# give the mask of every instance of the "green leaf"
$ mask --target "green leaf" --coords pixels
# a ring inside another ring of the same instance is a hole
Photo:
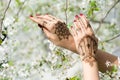
[[[8,64],[11,66],[15,65],[14,64],[14,62],[12,61],[8,61]]]
[[[2,40],[0,37],[0,45],[1,45],[3,41]]]
[[[2,64],[4,63],[0,63],[0,69],[3,68]]]
[[[39,66],[41,67],[43,64],[42,60],[41,62],[40,60]]]
[[[18,5],[18,6],[22,4],[21,3],[20,0],[16,0],[16,1]]]
[[[67,77],[66,80],[81,80],[80,77],[76,76],[73,77],[68,79]]]
[[[8,31],[2,31],[3,36],[5,34],[6,36],[7,32]]]
[[[57,67],[57,69],[62,67],[62,64],[57,64],[53,67],[56,69]]]
[[[89,3],[89,5],[87,15],[89,17],[93,16],[94,11],[99,11],[98,5],[96,1],[95,0],[91,0]]]
[[[90,1],[90,5],[93,7],[96,5],[96,1]]]
[[[75,8],[74,10],[74,7],[69,7],[69,9],[68,10],[72,12],[74,12]]]
[[[88,15],[89,17],[93,15],[93,10],[91,8],[88,12]]]
[[[0,77],[0,80],[13,80],[11,78],[5,77]]]
[[[23,32],[24,30],[25,32],[29,30],[30,28],[26,26],[26,27],[23,28]]]
[[[95,8],[95,11],[99,11],[99,8]]]
[[[118,71],[118,69],[116,65],[115,64],[112,68],[112,71],[113,73]]]
[[[69,29],[72,25],[72,23],[68,23],[67,28]]]

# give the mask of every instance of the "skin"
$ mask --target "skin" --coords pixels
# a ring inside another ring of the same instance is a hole
[[[74,24],[74,28],[73,26],[70,28],[72,36],[73,36],[75,43],[77,52],[79,53],[82,60],[83,62],[84,60],[87,62],[91,63],[89,64],[92,65],[92,57],[96,58],[95,57],[95,56],[97,49],[98,45],[98,41],[94,34],[94,33],[90,25],[87,24],[89,24],[86,18],[83,14],[78,15],[80,16],[76,15],[75,17]],[[85,60],[86,58],[88,58],[88,59],[88,60]],[[91,59],[90,61],[89,58],[91,58]]]
[[[73,36],[75,42],[76,48],[76,49],[79,53],[82,61],[83,67],[84,80],[99,80],[98,67],[96,59],[95,61],[95,56],[97,48],[97,42],[98,44],[97,38],[96,38],[90,25],[89,26],[85,16],[82,14],[78,15],[80,16],[76,15],[76,17],[74,21],[74,27],[72,27],[70,28],[72,36]]]
[[[57,27],[59,27],[55,25],[59,22],[60,22],[60,23],[65,25],[65,23],[61,20],[51,15],[35,15],[37,16],[32,17],[34,16],[30,16],[29,18],[36,23],[40,25],[39,26],[43,31],[48,39],[54,43],[55,45],[60,46],[67,49],[72,51],[78,54],[79,54],[79,53],[76,48],[75,42],[73,36],[70,34],[66,36],[69,38],[65,38],[59,39],[58,34],[57,35],[55,31],[57,31],[56,28]],[[118,61],[117,57],[113,55],[98,49],[96,52],[96,59],[98,63],[99,71],[104,72],[108,71],[106,70],[110,71],[112,70],[112,66],[108,66],[108,68],[105,63],[107,62],[105,61],[108,61],[112,63],[110,64],[117,65],[118,65]],[[65,28],[66,28],[66,33],[70,33],[70,32],[66,26],[62,26]],[[87,24],[90,25],[88,21],[87,20]]]

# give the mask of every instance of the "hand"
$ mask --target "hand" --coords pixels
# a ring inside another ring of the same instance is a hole
[[[98,41],[94,34],[94,33],[89,23],[86,18],[83,14],[79,14],[81,15],[76,15],[75,18],[74,22],[74,26],[73,26],[70,28],[72,36],[73,36],[75,43],[77,51],[80,53],[80,58],[81,56],[82,61],[89,62],[93,61],[95,56],[96,50],[97,52]]]
[[[30,16],[30,19],[37,23],[42,30],[43,28],[43,31],[50,41],[51,41],[56,45],[63,47],[72,51],[76,52],[76,48],[75,45],[74,40],[70,32],[69,31],[69,30],[66,25],[62,20],[58,19],[57,18],[50,15],[35,15],[37,16],[32,17],[34,16]]]

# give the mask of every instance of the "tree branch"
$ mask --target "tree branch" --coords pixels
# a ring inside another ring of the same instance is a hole
[[[120,36],[120,32],[119,34],[107,40],[103,41],[104,42],[109,42],[119,37]]]
[[[67,25],[68,17],[67,13],[68,7],[68,0],[66,0],[66,6],[65,11],[66,23]]]
[[[114,2],[116,3],[110,8],[106,14],[101,20],[97,29],[96,30],[96,34],[98,32],[101,27],[101,25],[105,19],[111,11],[120,1],[120,0],[116,1],[118,2]]]
[[[101,21],[100,20],[96,20],[90,19],[90,21],[96,23],[100,23]],[[110,22],[108,21],[104,21],[101,23],[110,24]]]
[[[12,25],[13,24],[17,21],[17,17],[12,23],[7,26],[4,26],[4,31],[1,31],[3,36],[5,37],[1,40],[4,41],[7,37],[7,32],[6,34],[7,30],[7,27]],[[24,3],[28,0],[25,0],[21,6],[20,7],[16,15],[17,16],[18,16],[23,7]],[[3,23],[3,25],[4,25],[4,24]]]
[[[2,27],[4,19],[5,19],[6,13],[9,8],[11,1],[12,0],[9,0],[8,4],[3,14],[3,16],[1,20],[0,31],[0,35],[2,32]]]
[[[21,6],[20,7],[16,15],[14,16],[19,16],[19,14],[21,11],[24,5],[27,0],[25,0]],[[17,20],[17,18],[15,18],[15,20],[13,22],[6,26],[7,27],[13,25]]]

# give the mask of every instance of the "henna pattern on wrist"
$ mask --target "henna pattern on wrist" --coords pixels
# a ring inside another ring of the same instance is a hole
[[[56,26],[55,29],[55,35],[56,33],[59,39],[60,40],[64,39],[68,39],[71,34],[70,34],[69,30],[66,26],[66,24],[59,21],[54,25]]]
[[[92,63],[96,61],[95,57],[95,53],[97,49],[97,44],[96,40],[89,36],[86,36],[84,37],[83,38],[80,42],[78,46],[78,48],[81,54],[80,55],[80,56],[82,60],[83,61],[88,63],[92,66],[94,64]],[[81,46],[81,42],[82,44],[83,42],[87,44],[82,45]],[[85,37],[87,39],[87,43],[85,41]],[[89,41],[88,40],[90,40],[90,44]],[[84,50],[85,49],[87,50]]]

